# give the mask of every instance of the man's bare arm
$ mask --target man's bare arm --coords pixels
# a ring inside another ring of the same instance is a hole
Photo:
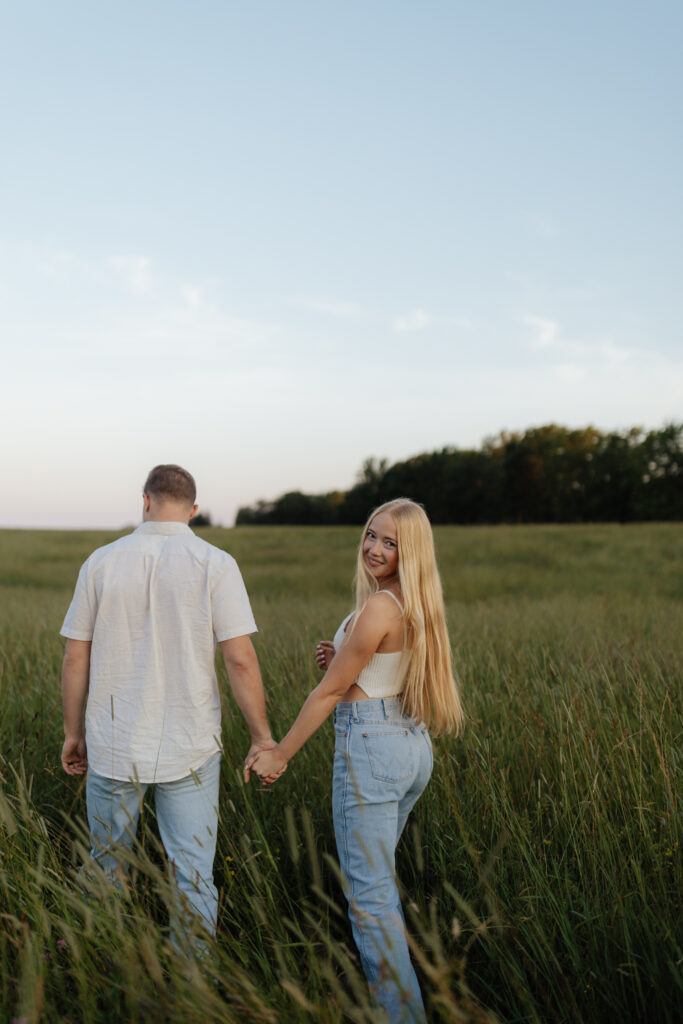
[[[270,749],[275,745],[267,722],[264,691],[258,661],[250,637],[247,635],[220,642],[220,646],[234,697],[244,717],[250,732],[252,742],[247,758],[260,751]]]
[[[88,768],[84,721],[89,682],[91,642],[68,638],[66,644],[62,670],[62,696],[65,740],[62,748],[61,761],[65,772],[72,775],[84,774]]]

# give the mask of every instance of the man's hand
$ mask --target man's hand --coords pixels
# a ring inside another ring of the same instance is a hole
[[[81,775],[87,772],[88,767],[86,741],[84,737],[78,738],[66,739],[62,748],[61,761],[63,769],[67,774],[74,775]]]
[[[272,749],[266,750],[246,761],[245,768],[245,781],[248,781],[248,773],[253,768],[259,776],[263,785],[267,785],[273,783],[283,774],[287,767],[287,762],[280,751],[278,745],[274,745]]]
[[[259,753],[263,751],[272,749],[277,745],[275,740],[271,738],[260,740],[253,740],[250,748],[245,758],[245,763],[256,756]]]
[[[268,739],[252,741],[252,744],[245,758],[244,765],[244,780],[247,784],[250,780],[250,767],[256,756],[260,753],[272,749],[276,746],[276,742],[271,738]]]

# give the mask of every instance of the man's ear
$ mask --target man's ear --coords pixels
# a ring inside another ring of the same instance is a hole
[[[194,504],[191,511],[189,516],[189,520],[191,520],[197,514],[198,510],[198,505]]]
[[[151,502],[150,496],[143,491],[143,507],[145,512],[149,512],[150,508]]]

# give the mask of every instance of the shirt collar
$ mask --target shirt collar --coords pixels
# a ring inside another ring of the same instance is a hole
[[[185,533],[193,533],[188,525],[180,522],[172,521],[147,521],[139,525],[134,532],[148,534],[156,534],[169,535]]]

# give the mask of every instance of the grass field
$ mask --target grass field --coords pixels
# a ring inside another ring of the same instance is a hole
[[[469,720],[464,738],[435,741],[435,776],[411,818],[400,849],[399,866],[420,977],[432,1021],[677,1022],[683,1017],[679,796],[683,630],[683,527],[679,524],[627,526],[439,528],[436,535],[455,657]],[[222,675],[225,694],[223,796],[216,876],[222,894],[218,938],[205,964],[193,964],[168,943],[169,888],[150,806],[146,813],[126,892],[116,897],[95,877],[86,901],[74,881],[85,843],[83,783],[61,773],[60,629],[81,561],[115,534],[0,531],[0,670],[2,678],[0,825],[0,1020],[30,1022],[330,1022],[375,1020],[355,954],[336,872],[329,794],[333,743],[330,724],[319,730],[272,791],[242,785],[239,767],[249,742]],[[350,528],[256,528],[201,530],[203,537],[235,554],[247,583],[260,631],[255,640],[267,689],[272,730],[282,734],[319,675],[312,660],[315,641],[330,637],[349,607],[358,531]]]

